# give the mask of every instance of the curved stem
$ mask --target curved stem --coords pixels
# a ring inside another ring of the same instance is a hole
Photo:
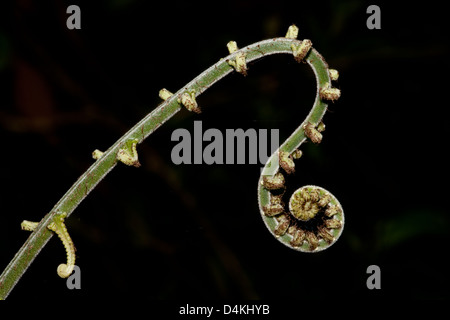
[[[303,122],[285,141],[272,155],[268,160],[259,179],[258,186],[258,199],[260,211],[264,222],[269,230],[276,235],[276,229],[279,223],[274,215],[269,215],[265,214],[264,207],[269,206],[271,202],[272,195],[269,189],[265,187],[263,182],[264,176],[274,176],[279,170],[280,164],[279,157],[281,152],[290,155],[294,153],[307,138],[305,131],[305,126],[310,125],[316,127],[321,121],[327,109],[327,104],[321,96],[320,91],[330,86],[331,80],[329,69],[327,64],[321,55],[316,50],[312,49],[305,60],[313,70],[315,75],[317,88],[315,100],[312,108],[310,112]],[[286,233],[284,235],[277,237],[280,242],[292,248],[291,239]],[[305,247],[308,245],[305,242],[304,246],[296,248],[297,250],[309,252]]]
[[[38,254],[52,236],[47,227],[59,212],[65,212],[68,218],[81,202],[115,166],[117,162],[116,157],[119,150],[128,140],[137,140],[138,145],[182,108],[177,99],[185,92],[194,92],[197,97],[211,86],[234,70],[228,62],[234,60],[238,54],[245,53],[246,61],[251,62],[272,54],[292,54],[292,45],[300,45],[301,41],[285,38],[275,38],[255,43],[236,51],[218,62],[206,70],[162,103],[127,132],[95,161],[92,165],[73,185],[64,195],[47,215],[41,220],[36,228],[5,269],[0,277],[0,298],[5,299]],[[313,68],[319,76],[320,85],[329,80],[324,75],[327,71],[325,62],[315,50],[311,50],[307,62],[318,66]],[[304,139],[303,129],[299,128],[281,148],[289,150]],[[316,104],[307,119],[314,121],[321,118],[326,104]],[[264,192],[260,190],[261,204],[266,201]]]

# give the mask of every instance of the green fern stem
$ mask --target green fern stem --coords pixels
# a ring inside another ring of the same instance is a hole
[[[319,199],[326,196],[331,199],[321,208],[324,213],[328,207],[338,208],[334,217],[328,217],[323,213],[320,221],[306,223],[292,218],[292,210],[284,208],[284,204],[281,199],[284,193],[284,175],[279,187],[267,186],[266,177],[272,178],[276,176],[278,180],[283,173],[290,175],[294,170],[294,161],[296,152],[300,153],[299,148],[308,138],[317,144],[322,140],[321,133],[314,129],[323,125],[322,120],[327,110],[328,102],[338,99],[340,95],[340,91],[331,87],[331,82],[337,78],[337,71],[328,68],[328,64],[316,50],[311,49],[303,61],[308,63],[314,72],[316,80],[316,97],[311,111],[300,125],[269,158],[260,177],[258,185],[258,201],[261,214],[265,225],[280,242],[293,249],[304,252],[316,252],[326,249],[337,240],[343,231],[344,217],[342,207],[336,198],[325,189],[314,186],[307,186],[307,190],[320,190]],[[304,233],[302,238],[307,241],[294,241],[296,232]],[[291,162],[283,168],[280,156],[286,155],[286,161]],[[308,232],[304,229],[316,229],[310,233],[314,239],[308,240]],[[310,127],[321,137],[313,137],[314,133],[307,132]],[[278,195],[271,194],[273,190],[282,189],[282,193]],[[333,228],[325,228],[325,222],[331,218],[335,221],[328,221],[328,225],[333,225]],[[320,237],[320,230],[324,236]]]
[[[152,133],[183,108],[178,100],[184,92],[193,92],[198,96],[218,81],[235,70],[228,62],[234,60],[237,55],[245,54],[245,58],[248,63],[273,54],[292,54],[292,45],[299,46],[302,42],[296,39],[282,38],[275,38],[258,42],[238,50],[217,62],[160,104],[157,108],[147,115],[125,134],[97,159],[91,166],[73,185],[63,196],[53,208],[40,222],[0,276],[0,298],[5,299],[45,245],[49,241],[53,234],[47,227],[59,212],[65,212],[68,218],[81,202],[114,167],[117,163],[117,155],[122,146],[131,140],[135,140],[139,144]],[[317,94],[319,97],[319,88],[323,87],[330,83],[327,64],[318,52],[311,48],[306,60],[312,67],[316,75],[317,83]],[[305,140],[304,130],[302,124],[279,149],[291,152]],[[316,123],[321,119],[326,109],[326,105],[321,99],[316,99],[314,106],[305,121]],[[259,187],[260,206],[268,203],[270,195],[266,189]],[[269,161],[275,162],[273,156]]]

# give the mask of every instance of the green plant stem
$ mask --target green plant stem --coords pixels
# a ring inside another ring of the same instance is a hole
[[[117,164],[116,155],[121,146],[130,139],[137,139],[139,144],[165,122],[177,113],[182,107],[177,100],[185,92],[195,91],[195,95],[198,96],[219,80],[235,70],[226,61],[232,60],[241,52],[245,52],[247,63],[272,54],[292,54],[291,44],[300,45],[300,41],[294,39],[280,38],[275,38],[256,43],[241,49],[220,60],[215,64],[194,79],[172,96],[160,104],[157,108],[147,115],[110,147],[74,184],[63,196],[48,214],[46,214],[24,244],[13,258],[0,276],[0,298],[5,299],[42,249],[54,234],[46,228],[57,213],[65,212],[68,218],[81,202],[96,186]],[[313,48],[308,57],[308,63],[319,63],[319,71],[324,72],[324,61]],[[298,129],[301,131],[291,136],[292,140],[302,139],[302,129]],[[310,114],[310,118],[315,116],[316,112],[313,108]],[[293,145],[298,144],[294,140]]]
[[[264,214],[263,207],[269,204],[271,195],[269,190],[262,186],[262,180],[265,172],[276,173],[279,167],[279,152],[286,152],[291,155],[307,138],[305,134],[304,125],[308,123],[316,124],[320,123],[327,110],[327,104],[320,96],[319,89],[331,84],[328,66],[322,56],[312,48],[305,61],[310,65],[314,72],[317,84],[316,83],[317,90],[315,100],[312,109],[305,119],[297,128],[270,157],[267,162],[260,177],[258,184],[258,199],[260,211],[264,222],[269,230],[274,233],[277,223],[275,217]],[[278,238],[279,241],[292,248],[289,244],[291,238],[285,234]],[[298,250],[302,250],[306,245]]]

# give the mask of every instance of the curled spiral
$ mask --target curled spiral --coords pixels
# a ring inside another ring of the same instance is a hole
[[[317,83],[317,91],[314,104],[309,114],[303,122],[268,160],[261,174],[258,186],[258,200],[261,214],[264,222],[269,230],[280,242],[293,249],[304,252],[318,252],[329,247],[337,241],[343,231],[344,223],[344,213],[341,205],[333,194],[321,187],[309,185],[297,189],[292,195],[286,205],[284,199],[286,189],[285,185],[286,179],[295,172],[295,160],[301,156],[302,152],[298,149],[302,143],[309,139],[313,143],[320,143],[325,126],[322,121],[329,101],[333,102],[340,97],[340,90],[331,86],[332,81],[338,80],[338,71],[329,68],[323,57],[313,48],[310,40],[302,40],[299,45],[292,45],[295,61],[308,63],[314,71]]]
[[[57,269],[57,274],[62,278],[68,278],[72,273],[74,269],[74,264],[69,265],[65,264],[60,264]]]

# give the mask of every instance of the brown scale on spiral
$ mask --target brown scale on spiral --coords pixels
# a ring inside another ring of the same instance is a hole
[[[280,237],[286,235],[292,238],[289,243],[292,247],[304,252],[314,252],[322,250],[333,244],[339,237],[342,232],[344,221],[343,211],[341,206],[335,197],[326,190],[320,187],[308,185],[296,190],[289,200],[289,207],[287,211],[284,207],[280,195],[272,195],[274,203],[269,206],[265,212],[266,216],[273,216],[277,222],[274,232],[276,236]],[[275,202],[277,207],[275,212]]]
[[[272,176],[264,176],[261,180],[261,184],[265,189],[269,190],[270,196],[269,204],[263,206],[262,210],[267,217],[272,217],[276,221],[276,225],[273,230],[276,237],[289,237],[288,243],[291,247],[300,251],[309,252],[315,252],[320,251],[332,245],[339,237],[342,232],[344,223],[344,217],[342,207],[334,196],[326,190],[320,187],[308,185],[298,189],[290,197],[287,208],[283,199],[286,189],[286,179],[281,169],[289,176],[295,172],[295,168],[294,159],[298,159],[302,153],[297,149],[291,154],[279,151],[280,169]],[[317,126],[323,132],[324,126],[322,123]]]

